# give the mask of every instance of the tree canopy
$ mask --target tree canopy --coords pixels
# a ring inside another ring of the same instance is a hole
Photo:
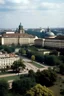
[[[62,74],[64,74],[64,64],[62,64],[59,66],[60,72]]]
[[[18,60],[13,62],[13,65],[10,67],[14,70],[12,71],[19,72],[21,68],[22,70],[25,69],[25,65],[23,64],[23,60],[21,59]]]
[[[21,55],[25,55],[26,54],[26,50],[23,48],[22,47],[19,51],[19,52]]]
[[[25,94],[27,90],[28,90],[36,84],[34,80],[33,79],[28,77],[29,78],[25,77],[23,78],[22,78],[19,80],[13,82],[12,87],[13,91],[20,94]]]
[[[35,60],[35,56],[33,54],[31,57],[32,62],[33,61]]]
[[[40,72],[41,71],[37,71],[36,74],[36,82],[41,84],[42,85],[49,86],[53,85],[56,80],[57,76],[57,74],[52,70],[51,70],[47,69],[49,70],[44,70]]]
[[[32,88],[31,89],[27,91],[26,96],[54,96],[53,92],[49,89],[46,87],[39,84],[38,84]]]
[[[7,96],[8,90],[8,83],[4,80],[0,80],[0,96]]]

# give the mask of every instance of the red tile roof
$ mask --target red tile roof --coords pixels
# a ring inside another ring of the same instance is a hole
[[[2,37],[7,38],[19,38],[17,37],[22,38],[34,38],[35,36],[27,34],[28,33],[20,33],[22,34],[18,33],[13,33],[15,34],[3,34]]]

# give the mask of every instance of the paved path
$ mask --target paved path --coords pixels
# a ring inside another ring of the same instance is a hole
[[[18,73],[12,73],[14,74],[10,74],[0,75],[0,78],[5,77],[13,76],[18,75]],[[20,76],[22,74],[27,74],[28,72],[29,71],[24,71],[20,73],[19,72]]]
[[[45,70],[48,69],[49,66],[46,66],[47,65],[41,64],[41,63],[35,62],[44,67],[44,68],[38,68],[30,63],[31,61],[31,60],[25,57],[21,57],[23,59],[25,65],[26,65],[26,69],[20,73],[19,74],[27,74],[28,73],[28,70],[32,69],[35,72],[38,70],[42,71],[42,70]],[[18,75],[18,73],[15,73],[15,74],[5,74],[5,75],[0,75],[0,78],[2,78],[2,77],[15,76],[15,75]],[[29,69],[27,70],[27,69]]]

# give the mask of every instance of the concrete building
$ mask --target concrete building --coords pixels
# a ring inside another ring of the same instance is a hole
[[[21,22],[18,29],[18,32],[14,33],[16,32],[7,32],[3,34],[0,38],[0,44],[3,45],[11,45],[12,44],[17,45],[20,44],[18,45],[29,44],[34,44],[34,40],[36,39],[35,36],[31,35],[30,35],[26,33],[25,32],[22,25],[21,26]]]
[[[28,44],[34,44],[35,36],[33,36],[28,34],[20,33],[22,34],[17,33],[13,34],[6,34],[6,33],[2,35],[1,40],[1,44],[4,45],[9,45],[13,44],[16,45],[21,44],[19,45]]]
[[[62,49],[60,48],[64,48],[64,40],[52,39],[45,39],[45,40],[44,46],[47,47],[58,48]]]
[[[34,45],[39,46],[40,46],[44,47],[44,43],[45,39],[38,39],[34,40]]]
[[[60,48],[58,49],[64,48],[64,36],[60,36],[58,39],[58,37],[54,38],[50,38],[40,39],[36,39],[34,42],[35,45],[38,46],[47,47],[56,48]]]
[[[0,69],[5,68],[8,66],[11,67],[11,65],[12,65],[14,61],[21,59],[20,58],[16,56],[11,56],[11,54],[6,54],[8,55],[4,54],[0,54]]]

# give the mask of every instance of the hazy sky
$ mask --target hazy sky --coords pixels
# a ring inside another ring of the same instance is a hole
[[[24,28],[28,28],[43,27],[49,27],[47,26],[52,27],[64,27],[64,0],[0,0],[0,28],[17,28],[20,22],[21,22],[24,27]]]

